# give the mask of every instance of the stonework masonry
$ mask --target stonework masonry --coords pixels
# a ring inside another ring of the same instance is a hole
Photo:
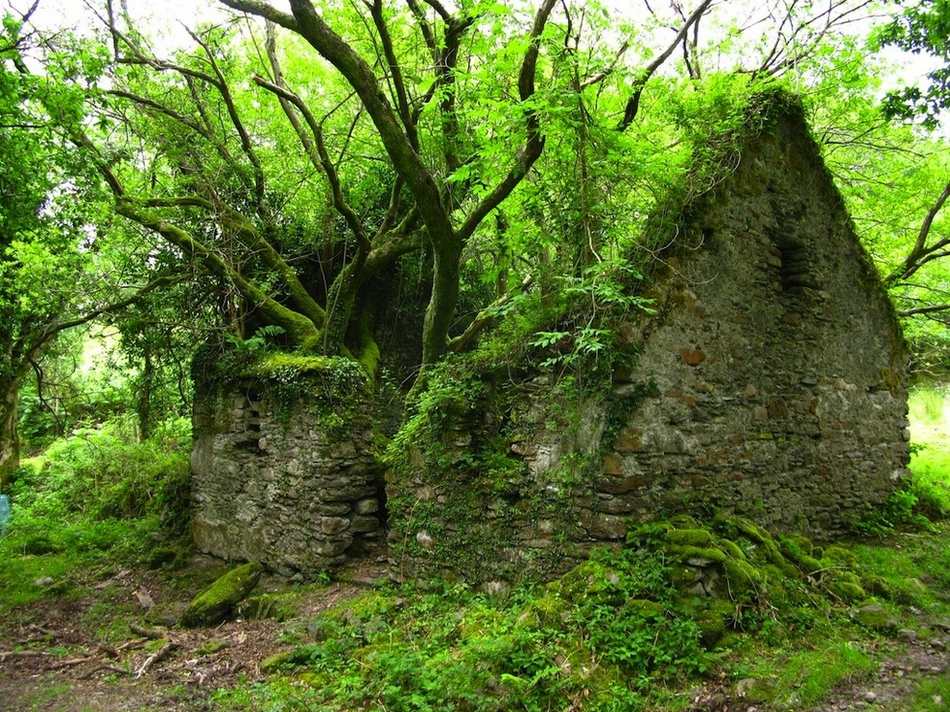
[[[255,561],[283,574],[320,572],[375,548],[381,539],[381,470],[373,454],[372,425],[367,409],[340,427],[327,427],[305,401],[288,407],[277,405],[272,396],[252,392],[247,386],[233,385],[216,396],[197,400],[195,416],[195,443],[192,455],[193,484],[193,536],[198,550],[226,559]]]
[[[338,564],[381,541],[385,523],[394,576],[457,576],[498,587],[516,579],[553,576],[585,557],[592,546],[622,540],[632,524],[685,512],[707,516],[721,509],[746,515],[773,530],[801,531],[822,539],[837,535],[895,491],[909,461],[904,344],[895,314],[807,128],[800,107],[791,106],[740,143],[738,168],[714,189],[683,207],[676,240],[663,252],[649,281],[655,312],[618,325],[619,338],[636,357],[634,367],[618,370],[604,390],[567,404],[549,375],[536,372],[519,379],[485,377],[478,402],[464,403],[427,426],[429,444],[409,442],[402,461],[390,463],[383,494],[382,469],[373,454],[373,407],[367,402],[349,410],[343,425],[303,404],[285,407],[247,383],[226,387],[214,397],[196,399],[193,464],[194,536],[199,549],[224,558],[256,560],[279,572],[312,572]]]
[[[483,531],[481,560],[501,563],[465,570],[466,578],[519,578],[532,573],[548,576],[583,558],[591,544],[621,540],[631,524],[687,511],[706,515],[721,509],[747,515],[773,530],[801,531],[824,539],[838,534],[893,492],[909,461],[904,346],[897,319],[799,111],[792,109],[742,145],[739,168],[714,191],[687,207],[676,244],[663,255],[650,292],[658,314],[620,325],[620,337],[639,353],[635,369],[614,375],[611,393],[574,407],[579,424],[569,436],[556,415],[563,407],[543,378],[495,387],[510,405],[508,411],[493,419],[491,402],[481,403],[473,417],[446,426],[446,445],[467,437],[469,450],[494,447],[507,437],[509,457],[522,460],[527,470],[519,482],[501,496],[475,483],[447,482],[423,463],[397,482],[411,502],[393,509],[394,562],[404,575],[450,570],[466,531]],[[437,511],[461,511],[453,504],[467,488],[477,490],[475,521],[441,522]],[[573,462],[593,460],[595,464],[565,484],[564,472]],[[540,515],[537,500],[560,499],[554,513]],[[405,495],[390,487],[390,498]]]

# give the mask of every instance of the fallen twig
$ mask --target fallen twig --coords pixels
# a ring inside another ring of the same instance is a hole
[[[88,679],[99,672],[106,671],[119,673],[124,675],[128,675],[129,671],[113,665],[103,664],[93,668],[79,676],[79,679]]]
[[[0,652],[0,662],[7,658],[14,657],[12,658],[21,657],[47,657],[51,655],[50,653],[43,651],[9,651],[5,652]]]
[[[129,627],[132,632],[150,639],[162,639],[167,636],[167,632],[156,628],[150,628],[133,623],[129,623]]]
[[[147,642],[150,638],[144,637],[130,640],[116,647],[115,650],[117,653],[133,647],[137,647],[142,645]]]
[[[96,650],[107,657],[114,659],[118,657],[118,650],[112,646],[102,643],[101,643],[96,646]]]
[[[85,656],[87,657],[75,658],[55,662],[50,665],[50,669],[59,669],[73,666],[96,660],[98,659],[94,656]]]
[[[136,671],[135,678],[137,679],[141,678],[153,665],[168,656],[175,648],[179,647],[179,643],[172,641],[167,641],[164,646],[147,658],[140,668]]]

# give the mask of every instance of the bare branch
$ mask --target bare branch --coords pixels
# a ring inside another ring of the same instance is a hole
[[[414,149],[419,151],[419,142],[416,127],[410,107],[402,72],[397,59],[390,34],[383,15],[382,0],[371,0],[370,9],[372,18],[380,38],[396,96],[398,109],[408,138]]]
[[[938,251],[950,244],[950,238],[939,240],[928,248],[927,243],[935,219],[950,197],[950,181],[948,181],[938,198],[928,211],[921,225],[914,245],[904,262],[885,279],[885,283],[888,287],[900,280],[906,279],[918,271],[922,265],[935,259],[935,253],[939,257]]]
[[[258,207],[261,208],[263,204],[265,191],[265,183],[263,170],[248,133],[242,121],[235,105],[226,79],[221,71],[210,46],[195,33],[188,28],[188,33],[205,52],[217,80],[213,84],[218,90],[224,102],[229,116],[239,136],[242,149],[253,168],[256,198]]]
[[[898,315],[902,317],[907,317],[917,315],[931,314],[950,310],[950,304],[942,304],[938,305],[933,305],[924,307],[920,307],[899,311]]]
[[[326,176],[332,190],[334,206],[343,217],[356,237],[363,251],[368,250],[369,242],[362,222],[347,202],[344,195],[337,171],[326,149],[322,128],[316,120],[306,104],[293,92],[259,76],[254,76],[255,83],[293,105],[303,116],[313,135],[321,168]]]
[[[625,131],[635,119],[638,112],[641,96],[647,82],[670,56],[676,48],[684,39],[691,25],[699,20],[709,7],[713,0],[704,0],[700,4],[686,20],[673,40],[661,54],[642,71],[639,77],[635,80],[632,93],[626,104],[623,118],[617,127],[619,131]]]

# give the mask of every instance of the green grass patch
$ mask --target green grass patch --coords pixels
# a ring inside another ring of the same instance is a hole
[[[950,450],[931,444],[924,444],[913,454],[910,466],[912,473],[912,491],[918,499],[918,504],[930,517],[941,518],[950,517]]]
[[[144,560],[151,548],[165,541],[177,542],[188,527],[190,433],[186,422],[177,420],[159,427],[154,438],[140,443],[118,423],[107,424],[98,430],[86,430],[54,442],[42,455],[24,461],[11,486],[12,516],[0,542],[0,611],[4,612],[53,596],[75,595],[74,586],[94,569]]]
[[[911,699],[900,706],[899,712],[945,712],[950,701],[950,677],[928,678],[924,680],[915,688]]]
[[[116,561],[132,561],[140,556],[153,535],[159,531],[158,518],[154,516],[135,520],[120,520],[63,522],[40,518],[34,518],[21,514],[15,517],[8,533],[0,539],[0,559],[4,560],[0,572],[0,612],[27,605],[45,598],[75,595],[74,584],[96,566],[107,566]]]
[[[784,660],[766,659],[749,671],[751,682],[748,687],[750,698],[760,702],[767,702],[780,709],[803,709],[808,708],[824,699],[836,686],[867,675],[877,668],[877,663],[859,644],[851,641],[832,640],[818,645],[812,649],[794,653]]]

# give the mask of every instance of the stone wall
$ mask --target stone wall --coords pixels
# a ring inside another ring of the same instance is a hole
[[[278,391],[269,391],[263,379],[239,381],[204,392],[196,400],[194,423],[195,443],[192,455],[193,535],[198,550],[229,560],[253,560],[281,573],[317,573],[376,547],[380,541],[384,506],[381,471],[374,455],[372,409],[365,407],[367,400],[334,405],[303,394],[292,403],[283,402]]]
[[[482,399],[472,408],[443,419],[436,457],[412,449],[391,477],[393,561],[398,573],[455,572],[476,579],[543,577],[567,568],[595,543],[622,539],[630,524],[685,511],[706,514],[722,509],[748,515],[772,529],[804,531],[819,538],[836,535],[893,491],[908,462],[904,347],[896,317],[799,112],[792,109],[742,145],[739,169],[710,194],[685,207],[677,241],[662,257],[650,294],[659,313],[618,327],[622,340],[638,354],[635,368],[618,371],[603,392],[569,403],[544,376],[515,383],[485,377]],[[500,477],[485,474],[486,463],[499,460]],[[476,457],[480,472],[465,466]]]
[[[746,148],[738,174],[693,212],[684,236],[696,252],[673,254],[655,295],[660,314],[631,336],[643,343],[634,382],[649,382],[655,394],[632,411],[603,458],[603,472],[591,516],[649,516],[655,508],[696,501],[753,515],[769,526],[826,535],[840,533],[851,517],[887,498],[908,462],[904,349],[893,310],[857,238],[839,198],[799,121],[785,121]]]

